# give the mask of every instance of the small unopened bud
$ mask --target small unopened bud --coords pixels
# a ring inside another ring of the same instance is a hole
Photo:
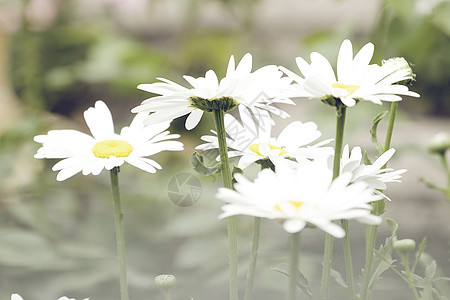
[[[396,251],[399,255],[406,254],[411,251],[415,249],[416,245],[415,241],[411,239],[401,239],[403,240],[398,240],[393,243],[393,246]]]
[[[162,274],[164,275],[158,275],[154,280],[155,284],[160,288],[164,290],[167,290],[174,286],[176,284],[176,280],[175,276],[171,275],[166,275]]]
[[[439,132],[441,133],[436,134],[431,140],[428,148],[430,152],[442,155],[449,149],[450,149],[450,137],[447,133],[443,132]]]

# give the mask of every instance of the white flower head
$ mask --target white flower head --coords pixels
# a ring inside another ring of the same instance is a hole
[[[289,86],[291,79],[285,78],[275,65],[263,66],[252,73],[252,57],[248,52],[236,67],[233,55],[230,59],[225,77],[219,81],[216,73],[212,70],[207,71],[204,77],[195,78],[187,75],[183,77],[192,87],[187,88],[164,78],[158,78],[161,82],[149,84],[140,84],[137,88],[159,95],[143,101],[140,106],[134,108],[131,112],[152,112],[146,120],[147,125],[165,121],[169,121],[184,115],[189,115],[185,124],[186,129],[190,130],[197,126],[204,112],[193,100],[197,98],[207,102],[212,101],[222,102],[226,99],[233,102],[231,106],[243,105],[257,115],[262,111],[269,111],[284,118],[290,116],[285,112],[271,105],[273,103],[294,103],[288,99],[283,99],[278,97],[283,89]]]
[[[396,150],[392,148],[385,152],[374,162],[370,165],[365,165],[362,161],[363,158],[361,148],[355,146],[350,153],[349,149],[349,145],[344,145],[341,161],[341,173],[348,173],[352,174],[351,182],[364,182],[373,189],[384,190],[388,189],[386,183],[395,182],[400,182],[401,175],[407,171],[406,169],[394,170],[391,168],[384,168],[387,162],[391,159]]]
[[[313,159],[320,156],[327,156],[332,155],[333,151],[331,147],[320,147],[332,140],[327,140],[314,145],[309,145],[321,136],[321,132],[317,129],[317,125],[313,122],[303,123],[299,121],[292,122],[285,127],[277,137],[272,137],[271,133],[273,125],[269,116],[259,118],[257,128],[251,116],[247,112],[243,111],[240,113],[242,124],[229,114],[225,115],[225,128],[228,136],[227,141],[227,145],[230,150],[229,157],[240,157],[238,167],[242,169],[247,167],[253,163],[262,160],[269,160],[274,166],[281,160],[294,159],[300,162],[306,159]],[[196,150],[203,150],[218,149],[218,141],[217,136],[206,135],[200,138],[208,143],[196,146]],[[218,155],[217,160],[221,159]]]
[[[84,118],[93,136],[91,136],[76,130],[50,130],[47,135],[37,135],[34,140],[42,145],[35,154],[35,158],[62,159],[52,167],[53,171],[58,171],[57,180],[62,181],[80,172],[84,175],[92,174],[97,175],[104,169],[108,170],[120,166],[125,162],[150,173],[154,173],[162,167],[155,161],[147,157],[163,151],[175,151],[184,150],[181,142],[171,140],[180,136],[176,134],[171,134],[166,130],[171,123],[167,122],[152,125],[144,126],[143,120],[147,117],[147,113],[137,114],[130,125],[122,128],[120,134],[115,133],[111,112],[103,101],[96,101],[95,106],[84,111]]]
[[[291,233],[301,231],[309,223],[314,225],[332,235],[341,238],[345,234],[343,229],[331,221],[343,219],[354,219],[367,224],[377,224],[381,223],[381,218],[370,214],[372,207],[369,202],[380,200],[381,196],[374,194],[374,190],[370,188],[363,182],[351,183],[351,174],[343,174],[334,180],[331,180],[331,173],[326,164],[321,161],[306,162],[297,165],[297,167],[278,165],[275,172],[269,169],[261,170],[253,183],[240,174],[236,174],[235,190],[220,188],[216,196],[219,199],[227,203],[222,207],[223,213],[218,217],[222,218],[234,215],[248,215],[271,219],[281,220],[286,231]]]
[[[311,63],[309,64],[301,57],[296,58],[297,65],[304,78],[283,67],[280,67],[286,74],[296,82],[290,89],[290,96],[308,97],[312,98],[325,99],[332,97],[340,99],[343,104],[350,107],[355,105],[357,101],[365,100],[378,104],[382,104],[382,100],[390,102],[403,100],[399,95],[405,95],[419,98],[419,94],[409,91],[407,87],[398,83],[409,78],[412,74],[411,69],[404,58],[396,58],[385,61],[382,66],[375,64],[370,64],[374,51],[374,45],[368,42],[353,58],[353,50],[350,40],[344,40],[340,48],[337,61],[337,76],[328,60],[321,53],[314,52],[310,54]]]

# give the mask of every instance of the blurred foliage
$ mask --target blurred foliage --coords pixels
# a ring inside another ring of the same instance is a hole
[[[450,114],[450,68],[450,1],[434,1],[435,6],[429,11],[420,10],[419,0],[384,0],[379,22],[374,31],[374,41],[377,48],[382,50],[377,53],[386,56],[403,56],[412,64],[413,70],[417,75],[413,90],[418,90],[423,100],[422,105],[426,107],[429,112],[440,115],[446,115]],[[422,1],[422,5],[432,5],[431,1]],[[416,101],[410,101],[414,104],[408,103],[409,107],[417,106]]]

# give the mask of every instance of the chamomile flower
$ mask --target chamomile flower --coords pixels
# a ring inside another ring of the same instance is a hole
[[[341,173],[348,173],[352,174],[351,182],[365,182],[370,187],[374,189],[383,190],[387,189],[386,183],[395,182],[400,182],[401,175],[407,171],[406,169],[394,170],[391,168],[383,168],[395,153],[395,149],[392,148],[384,153],[375,161],[370,165],[365,165],[362,161],[362,152],[360,147],[354,147],[350,153],[348,145],[344,145],[341,161]]]
[[[240,114],[242,124],[229,114],[225,115],[225,126],[228,136],[227,141],[227,145],[230,150],[229,157],[240,157],[238,167],[242,169],[247,167],[252,163],[263,160],[269,160],[271,164],[275,165],[281,160],[290,159],[294,159],[300,162],[306,159],[313,159],[320,156],[326,157],[332,155],[333,151],[331,147],[321,147],[332,140],[326,140],[313,145],[309,145],[320,137],[321,133],[314,122],[303,123],[299,121],[292,122],[285,127],[276,138],[271,135],[273,125],[268,115],[259,119],[257,128],[251,116],[244,112]],[[208,143],[196,146],[196,150],[209,150],[218,148],[218,141],[217,136],[206,135],[200,138]]]
[[[324,56],[316,52],[311,53],[310,58],[312,63],[308,64],[301,56],[296,58],[297,65],[304,78],[283,67],[280,67],[286,74],[296,82],[290,89],[289,93],[293,96],[316,98],[324,100],[331,98],[338,98],[345,105],[349,107],[354,106],[357,101],[369,101],[378,104],[382,104],[382,100],[390,102],[403,100],[399,95],[405,95],[419,98],[419,94],[408,90],[409,87],[399,84],[401,81],[413,79],[414,76],[408,63],[402,58],[395,58],[384,61],[382,65],[370,64],[374,50],[374,44],[368,43],[353,57],[352,43],[348,40],[344,40],[340,48],[337,61],[337,78],[330,63]]]
[[[226,112],[240,105],[251,111],[258,117],[260,111],[269,111],[284,118],[288,116],[285,111],[270,105],[277,102],[294,104],[288,99],[277,98],[284,88],[288,87],[291,81],[289,78],[284,77],[275,65],[263,66],[252,73],[252,57],[248,52],[236,67],[233,55],[230,59],[225,77],[219,81],[216,73],[212,70],[207,71],[204,77],[195,78],[187,75],[183,78],[192,86],[187,88],[164,78],[158,78],[160,82],[149,84],[140,84],[137,88],[159,95],[143,101],[140,106],[134,108],[131,112],[152,112],[146,120],[147,125],[165,121],[169,121],[187,114],[185,126],[189,131],[198,125],[204,112],[214,109],[221,109]]]
[[[340,238],[345,235],[344,229],[331,221],[343,219],[354,219],[367,224],[377,224],[381,223],[381,218],[371,214],[372,206],[368,203],[381,199],[381,196],[374,194],[373,189],[369,188],[366,183],[362,182],[351,183],[352,174],[348,173],[343,174],[333,180],[326,164],[314,161],[301,163],[295,169],[281,164],[277,165],[276,171],[265,169],[259,172],[257,177],[253,182],[247,179],[241,174],[236,174],[235,178],[237,182],[234,186],[235,190],[220,187],[216,197],[227,203],[222,207],[223,213],[218,217],[223,218],[234,215],[247,215],[282,221],[284,229],[290,233],[301,231],[308,223],[312,224],[332,235]]]
[[[38,135],[33,139],[42,145],[35,154],[35,158],[62,159],[52,167],[53,171],[58,171],[57,180],[62,181],[80,172],[84,175],[92,174],[97,176],[103,169],[110,170],[126,162],[147,172],[153,173],[162,168],[157,162],[147,157],[163,151],[175,151],[184,150],[181,142],[171,140],[180,136],[176,134],[171,134],[166,130],[171,123],[166,122],[144,127],[143,120],[147,117],[147,113],[137,114],[129,126],[122,128],[120,134],[115,134],[112,116],[110,111],[104,102],[98,100],[95,105],[84,112],[84,118],[93,136],[74,130],[50,130],[47,135]]]
[[[11,300],[24,300],[20,295],[16,294],[12,294],[11,296]],[[59,300],[75,300],[77,299],[69,298],[64,296],[58,299]],[[89,300],[89,298],[85,298],[87,299],[83,299],[85,300]]]

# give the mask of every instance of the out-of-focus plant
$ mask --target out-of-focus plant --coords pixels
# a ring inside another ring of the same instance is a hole
[[[446,186],[442,186],[424,178],[420,179],[430,188],[438,190],[444,193],[450,204],[450,168],[448,160],[448,155],[450,147],[450,136],[444,132],[440,132],[433,137],[428,148],[431,153],[438,155],[442,166],[444,169],[447,180]]]
[[[428,107],[428,111],[437,114],[450,114],[450,108],[450,87],[448,83],[450,79],[450,57],[447,52],[450,47],[450,2],[439,0],[383,0],[378,25],[374,28],[373,39],[380,47],[384,55],[396,54],[404,57],[413,64],[415,71],[421,76],[416,86],[425,100],[423,105]],[[415,103],[408,108],[418,107]]]

